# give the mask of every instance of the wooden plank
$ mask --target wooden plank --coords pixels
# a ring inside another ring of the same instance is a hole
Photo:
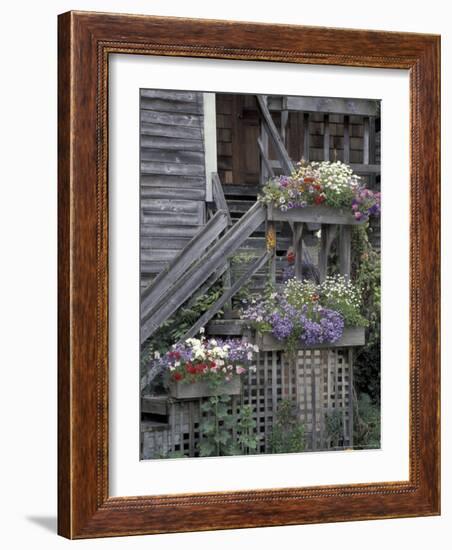
[[[282,141],[281,137],[275,125],[266,103],[266,97],[261,95],[256,95],[257,103],[264,122],[266,127],[266,129],[275,149],[283,170],[286,174],[290,175],[294,170],[293,164]]]
[[[221,182],[217,173],[216,172],[212,174],[212,187],[213,199],[215,203],[217,210],[221,210],[226,213],[228,220],[228,226],[232,225],[232,222],[227,201],[223,192],[223,188]]]
[[[189,176],[157,174],[155,175],[141,175],[140,182],[142,191],[146,187],[169,188],[205,188],[205,181],[203,176]]]
[[[141,225],[140,232],[141,236],[146,237],[158,237],[163,238],[170,237],[192,237],[205,225],[171,225],[167,226],[161,225]]]
[[[141,136],[152,136],[198,140],[203,139],[203,130],[199,127],[193,127],[183,126],[142,123],[140,131]]]
[[[170,236],[160,237],[154,236],[156,237],[141,237],[140,242],[140,249],[159,250],[166,249],[179,251],[186,246],[191,238],[190,236]]]
[[[169,213],[195,213],[197,214],[204,209],[204,205],[202,201],[184,200],[141,198],[141,210],[146,215],[156,212],[158,213],[162,212]]]
[[[141,89],[140,94],[141,98],[154,99],[163,99],[169,101],[180,101],[189,102],[199,100],[200,92],[192,91],[166,90],[160,89]]]
[[[340,98],[328,98],[300,96],[287,96],[285,100],[285,108],[291,111],[296,111],[345,114],[364,116],[377,116],[379,113],[379,102],[376,100],[372,100],[356,98],[352,99]],[[277,105],[270,97],[270,109]]]
[[[160,261],[168,262],[172,261],[179,253],[179,250],[169,249],[154,249],[150,250],[141,248],[140,253],[140,261],[151,261],[162,262]]]
[[[295,277],[301,281],[303,277],[302,273],[303,255],[303,242],[302,238],[303,234],[303,223],[297,222],[293,224],[293,248],[295,255],[295,262],[294,266],[295,270]]]
[[[180,200],[188,200],[205,201],[205,188],[170,188],[146,187],[141,189],[141,199],[157,199]]]
[[[324,153],[323,154],[325,162],[330,160],[330,127],[329,114],[325,114],[324,117],[324,126],[323,145],[323,149]]]
[[[341,338],[337,342],[332,343],[309,345],[299,344],[298,349],[322,349],[346,347],[353,346],[361,346],[365,344],[365,327],[345,327]],[[256,343],[261,351],[280,350],[285,350],[288,344],[283,340],[278,340],[270,333],[265,333],[256,335]]]
[[[265,219],[265,210],[261,203],[256,203],[218,242],[213,245],[206,255],[202,257],[185,272],[173,285],[170,292],[160,293],[157,300],[146,298],[142,301],[141,316],[141,341],[146,340],[202,283],[217,269],[222,265],[225,261]],[[157,298],[154,293],[153,298]]]
[[[168,415],[168,396],[145,396],[147,395],[141,397],[141,413],[147,413],[161,415]]]
[[[204,165],[170,163],[162,162],[157,162],[141,161],[141,174],[152,174],[194,176],[205,176],[205,169]]]
[[[146,148],[141,150],[141,161],[151,161],[175,164],[183,163],[204,166],[204,154],[201,152],[177,150],[171,151],[167,151],[163,149],[154,149]]]
[[[157,149],[173,150],[196,151],[204,151],[204,146],[202,138],[196,139],[188,139],[180,138],[145,135],[141,135],[140,144],[142,149],[148,148]]]
[[[380,174],[381,170],[381,165],[379,164],[368,164],[354,163],[350,163],[350,166],[356,174]]]
[[[343,150],[343,162],[349,165],[350,161],[350,120],[348,115],[344,115],[344,127]]]
[[[304,113],[303,118],[303,157],[305,161],[310,161],[310,127],[309,129],[310,123],[310,113]]]
[[[340,227],[339,240],[339,254],[340,272],[346,279],[350,279],[351,267],[351,230],[350,226],[345,225]]]
[[[153,211],[148,214],[143,214],[141,222],[142,231],[148,226],[162,226],[162,235],[164,232],[163,226],[171,233],[171,228],[174,226],[196,226],[201,225],[203,221],[201,218],[200,213],[185,213],[179,212],[157,211]]]
[[[307,206],[303,208],[293,208],[284,212],[270,204],[268,207],[268,218],[273,221],[302,222],[310,222],[326,224],[337,224],[360,225],[367,221],[367,218],[357,221],[351,211],[324,206]]]
[[[197,127],[201,128],[203,123],[203,118],[198,115],[180,114],[169,112],[163,112],[144,110],[140,110],[140,121],[147,123],[169,125],[186,126]]]
[[[266,172],[268,172],[268,176],[264,179],[272,178],[276,177],[275,176],[275,173],[273,169],[272,165],[268,158],[268,151],[266,154],[266,149],[264,145],[261,137],[259,137],[257,141],[258,146],[261,157],[261,161],[265,166]],[[264,186],[265,182],[265,181],[261,182]],[[268,140],[267,142],[267,150],[268,148]]]
[[[363,140],[363,164],[368,165],[370,156],[369,153],[370,136],[369,133],[369,119],[370,118],[366,117],[363,122],[364,131]]]
[[[177,101],[155,98],[150,98],[142,97],[140,107],[141,110],[145,110],[158,111],[172,113],[181,113],[203,115],[202,104],[198,101],[183,101],[175,100]]]
[[[338,225],[326,224],[322,227],[321,234],[321,241],[319,255],[318,265],[320,282],[324,281],[328,273],[328,263],[329,255],[332,243],[337,233]],[[345,227],[350,227],[348,226],[342,226]]]
[[[206,326],[206,331],[209,335],[226,336],[238,336],[242,335],[247,331],[247,327],[244,321],[236,319],[233,320],[229,319],[224,320],[211,320]]]
[[[200,257],[204,251],[213,241],[227,225],[227,215],[223,212],[219,211],[215,215],[189,242],[186,246],[168,267],[159,274],[150,286],[141,296],[141,310],[145,311],[150,308],[153,302],[158,300],[160,296],[164,295],[172,284],[176,282],[178,278],[188,267]]]
[[[241,277],[237,280],[234,283],[197,321],[184,335],[180,340],[182,342],[198,333],[201,327],[203,327],[222,309],[223,305],[227,303],[248,281],[252,277],[255,272],[264,266],[270,255],[267,251],[261,257],[257,259]]]

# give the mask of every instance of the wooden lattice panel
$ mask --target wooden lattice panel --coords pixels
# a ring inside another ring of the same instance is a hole
[[[241,396],[231,396],[230,414],[238,413],[240,406],[251,405],[257,433],[261,435],[257,452],[261,453],[270,452],[269,440],[279,403],[284,399],[289,399],[296,405],[299,417],[305,428],[305,442],[306,450],[318,450],[353,447],[353,421],[352,388],[353,353],[351,348],[338,348],[340,349],[299,350],[296,361],[289,361],[282,351],[268,351],[259,353],[256,372],[250,372],[244,381]],[[142,425],[142,455],[143,459],[163,457],[182,452],[186,456],[198,456],[198,447],[201,436],[199,426],[203,413],[201,409],[204,399],[171,400],[169,404],[168,424],[157,427]],[[331,435],[331,421],[336,429]]]

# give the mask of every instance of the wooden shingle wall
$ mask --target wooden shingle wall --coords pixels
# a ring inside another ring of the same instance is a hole
[[[206,190],[204,133],[203,124],[203,94],[198,92],[188,92],[142,89],[140,100],[140,138],[141,166],[140,171],[141,201],[141,287],[146,287],[155,275],[161,271],[189,241],[205,222],[205,194]]]

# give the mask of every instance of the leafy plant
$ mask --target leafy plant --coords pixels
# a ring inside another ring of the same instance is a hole
[[[380,320],[381,298],[381,284],[380,279],[381,273],[380,254],[372,247],[366,227],[353,227],[352,238],[352,276],[361,293],[363,306],[368,322],[366,333],[366,342],[365,346],[358,348],[355,357],[354,384],[358,395],[368,394],[374,404],[378,404],[380,400],[380,336],[381,324]]]
[[[270,448],[272,453],[290,453],[303,451],[305,447],[304,435],[305,431],[303,423],[299,420],[296,408],[289,399],[284,399],[279,404],[272,430],[269,438]]]
[[[231,397],[228,395],[217,395],[209,398],[201,407],[202,412],[207,414],[200,423],[201,439],[199,446],[199,450],[200,456],[217,456],[247,454],[252,454],[257,448],[259,437],[255,432],[256,424],[252,416],[252,410],[251,406],[243,406],[237,415],[229,413],[231,406]],[[235,441],[233,440],[232,431],[235,425],[237,436]]]
[[[342,436],[343,428],[343,416],[341,412],[337,409],[330,409],[325,415],[325,429],[327,437],[330,442],[330,446],[335,447],[339,447]]]
[[[354,428],[354,448],[380,448],[380,408],[377,404],[373,403],[369,395],[362,393],[357,401],[355,401]]]

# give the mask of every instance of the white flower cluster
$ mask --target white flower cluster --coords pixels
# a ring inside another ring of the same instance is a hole
[[[295,175],[302,178],[311,177],[320,182],[324,188],[328,188],[339,192],[347,188],[353,187],[357,187],[359,184],[360,177],[354,174],[352,169],[348,165],[338,161],[334,162],[325,161],[321,162],[312,162],[307,165],[304,163],[299,163],[299,167]]]
[[[319,291],[326,300],[333,300],[340,298],[342,302],[346,303],[359,309],[361,301],[359,291],[353,284],[351,281],[340,275],[335,276],[327,276],[323,283],[319,287]]]

